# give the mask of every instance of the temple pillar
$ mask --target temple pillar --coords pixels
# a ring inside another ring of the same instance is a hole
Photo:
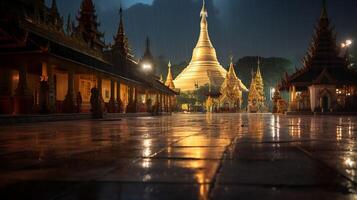
[[[168,111],[167,104],[167,97],[164,93],[164,112],[167,112]]]
[[[129,86],[129,100],[126,110],[127,113],[135,113],[136,111],[136,104],[137,106],[136,101],[137,100],[136,93],[136,89],[132,87],[134,86]]]
[[[102,85],[102,80],[101,76],[98,76],[97,79],[97,83],[99,98],[102,99],[103,99],[103,94],[102,96],[103,91],[101,90],[103,90]]]
[[[160,104],[159,101],[159,93],[156,93],[155,109],[154,111],[156,115],[159,111]]]
[[[295,86],[291,86],[289,90],[290,96],[289,106],[288,110],[291,111],[296,111],[297,109],[296,94],[296,90]]]
[[[115,92],[115,81],[111,79],[110,82],[111,80],[110,93],[110,98],[108,106],[108,112],[111,113],[115,113],[117,109],[116,108]]]
[[[162,103],[163,103],[162,99],[162,95],[163,94],[159,93],[159,110],[158,110],[161,114],[162,110]]]
[[[138,112],[139,108],[138,99],[139,94],[138,96],[138,90],[137,86],[134,90],[134,99],[135,97],[134,101],[135,109],[134,111],[135,113]]]
[[[67,93],[65,99],[63,103],[63,112],[68,113],[75,113],[77,109],[75,104],[76,100],[74,90],[74,77],[75,73],[73,69],[70,69],[68,73],[68,86]]]
[[[121,85],[119,79],[117,82],[117,89],[116,87],[117,91],[116,95],[117,112],[121,113],[122,112],[123,112],[121,97]]]
[[[169,107],[168,108],[168,112],[171,113],[172,111],[172,98],[170,95],[168,98],[168,103]]]
[[[12,95],[11,89],[12,81],[12,74],[10,70],[8,69],[0,69],[0,114],[12,114],[13,112],[13,104],[11,95]]]
[[[146,112],[151,112],[151,107],[152,99],[151,101],[149,93],[146,89],[145,92],[145,98]]]
[[[49,113],[55,113],[56,111],[56,95],[55,86],[54,71],[54,66],[52,65],[48,67],[48,82],[49,88],[48,105],[48,109]]]
[[[49,113],[49,93],[48,72],[47,63],[45,62],[43,62],[41,67],[42,69],[42,71],[40,79],[40,84],[39,101],[40,113],[46,114]]]
[[[33,96],[27,85],[27,65],[21,65],[19,71],[19,80],[17,89],[15,90],[14,101],[14,113],[17,114],[28,114],[32,113],[34,101]]]
[[[104,111],[105,113],[105,104],[103,96],[103,81],[101,76],[99,74],[98,79],[98,84],[99,98],[101,105],[101,107],[100,107],[103,113]]]

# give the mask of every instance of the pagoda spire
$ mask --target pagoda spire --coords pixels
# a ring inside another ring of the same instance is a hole
[[[144,56],[144,59],[152,59],[152,56],[150,48],[150,40],[148,36],[147,36],[146,40],[146,44]]]
[[[51,12],[52,11],[53,11],[57,13],[58,13],[57,3],[56,0],[52,0]]]
[[[323,6],[321,14],[321,18],[327,19],[328,17],[327,4],[326,0],[323,0]]]
[[[175,84],[174,86],[173,78],[171,70],[171,62],[169,62],[168,65],[168,72],[166,80],[165,85],[171,89],[175,89]]]
[[[73,24],[71,20],[71,14],[69,14],[67,18],[66,31],[67,34],[71,36],[73,32]]]
[[[141,63],[149,63],[152,67],[151,74],[154,75],[156,74],[156,70],[154,58],[151,53],[150,46],[150,40],[148,36],[146,39],[145,51],[143,56],[140,62]]]
[[[237,77],[237,76],[234,69],[233,59],[233,55],[231,55],[230,58],[230,66],[228,71],[227,76],[230,76]]]
[[[208,13],[206,7],[205,0],[203,0],[203,3],[202,8],[200,13],[200,17],[204,18],[208,17]]]
[[[258,57],[257,66],[256,78],[257,78],[261,77],[259,78],[263,77],[261,76],[260,63],[260,57]]]
[[[58,11],[57,3],[56,0],[52,0],[52,4],[50,9],[48,22],[54,26],[59,30],[63,30],[63,20]]]
[[[339,57],[340,49],[336,41],[336,34],[333,28],[331,27],[327,9],[327,1],[323,0],[322,8],[320,18],[318,21],[311,44],[305,57],[303,60],[303,64],[306,69],[313,67],[315,68],[334,67],[337,65],[342,66],[345,62]]]
[[[208,24],[207,20],[208,14],[206,7],[205,0],[203,0],[202,8],[200,14],[201,20],[200,29],[201,27],[200,33],[199,40],[196,46],[196,48],[202,47],[206,47],[213,48],[213,46],[210,40],[208,29]]]
[[[129,58],[133,58],[130,47],[128,39],[126,36],[124,26],[123,17],[123,13],[122,6],[120,6],[119,13],[120,18],[119,23],[118,30],[116,35],[114,38],[114,43],[113,48],[115,51],[119,51],[119,54],[123,57],[127,59]]]
[[[99,32],[98,28],[100,25],[97,21],[97,17],[95,8],[94,3],[90,0],[83,0],[81,4],[81,9],[80,7],[79,15],[77,18],[78,22],[78,26],[76,28],[76,34],[81,37],[82,37],[84,41],[90,45],[90,47],[97,49],[103,49],[104,45],[104,42],[102,41],[103,33]]]
[[[115,44],[116,44],[120,43],[124,41],[125,34],[123,21],[122,8],[120,5],[119,14],[120,18],[117,34],[114,38],[115,42]]]

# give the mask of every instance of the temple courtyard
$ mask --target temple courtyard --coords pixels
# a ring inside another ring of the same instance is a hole
[[[198,199],[325,199],[357,199],[356,191],[357,165],[357,117],[339,116],[294,116],[263,114],[173,114],[172,116],[127,118],[108,120],[91,120],[22,124],[0,127],[0,199],[109,199],[177,199],[181,200]]]

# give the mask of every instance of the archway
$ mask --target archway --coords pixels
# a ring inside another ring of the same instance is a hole
[[[328,103],[329,101],[329,97],[327,96],[323,96],[322,99],[322,106],[323,112],[327,112],[329,109],[329,103]]]

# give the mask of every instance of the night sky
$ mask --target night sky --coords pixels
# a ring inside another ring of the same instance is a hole
[[[206,0],[209,14],[209,27],[211,39],[217,51],[221,63],[227,65],[231,52],[237,58],[245,56],[285,57],[292,60],[296,65],[300,65],[300,59],[304,56],[312,37],[313,29],[320,15],[322,0]],[[106,43],[111,42],[118,25],[118,10],[121,2],[125,9],[124,12],[126,32],[135,55],[138,59],[143,54],[145,38],[149,36],[152,41],[152,49],[154,56],[163,56],[177,63],[190,59],[192,51],[198,38],[200,21],[199,14],[202,3],[202,0],[121,0],[94,0],[101,25],[100,30],[104,32]],[[327,0],[329,13],[338,34],[338,42],[347,39],[357,40],[357,0]],[[57,0],[61,14],[66,18],[69,13],[75,15],[78,11],[81,0]]]

